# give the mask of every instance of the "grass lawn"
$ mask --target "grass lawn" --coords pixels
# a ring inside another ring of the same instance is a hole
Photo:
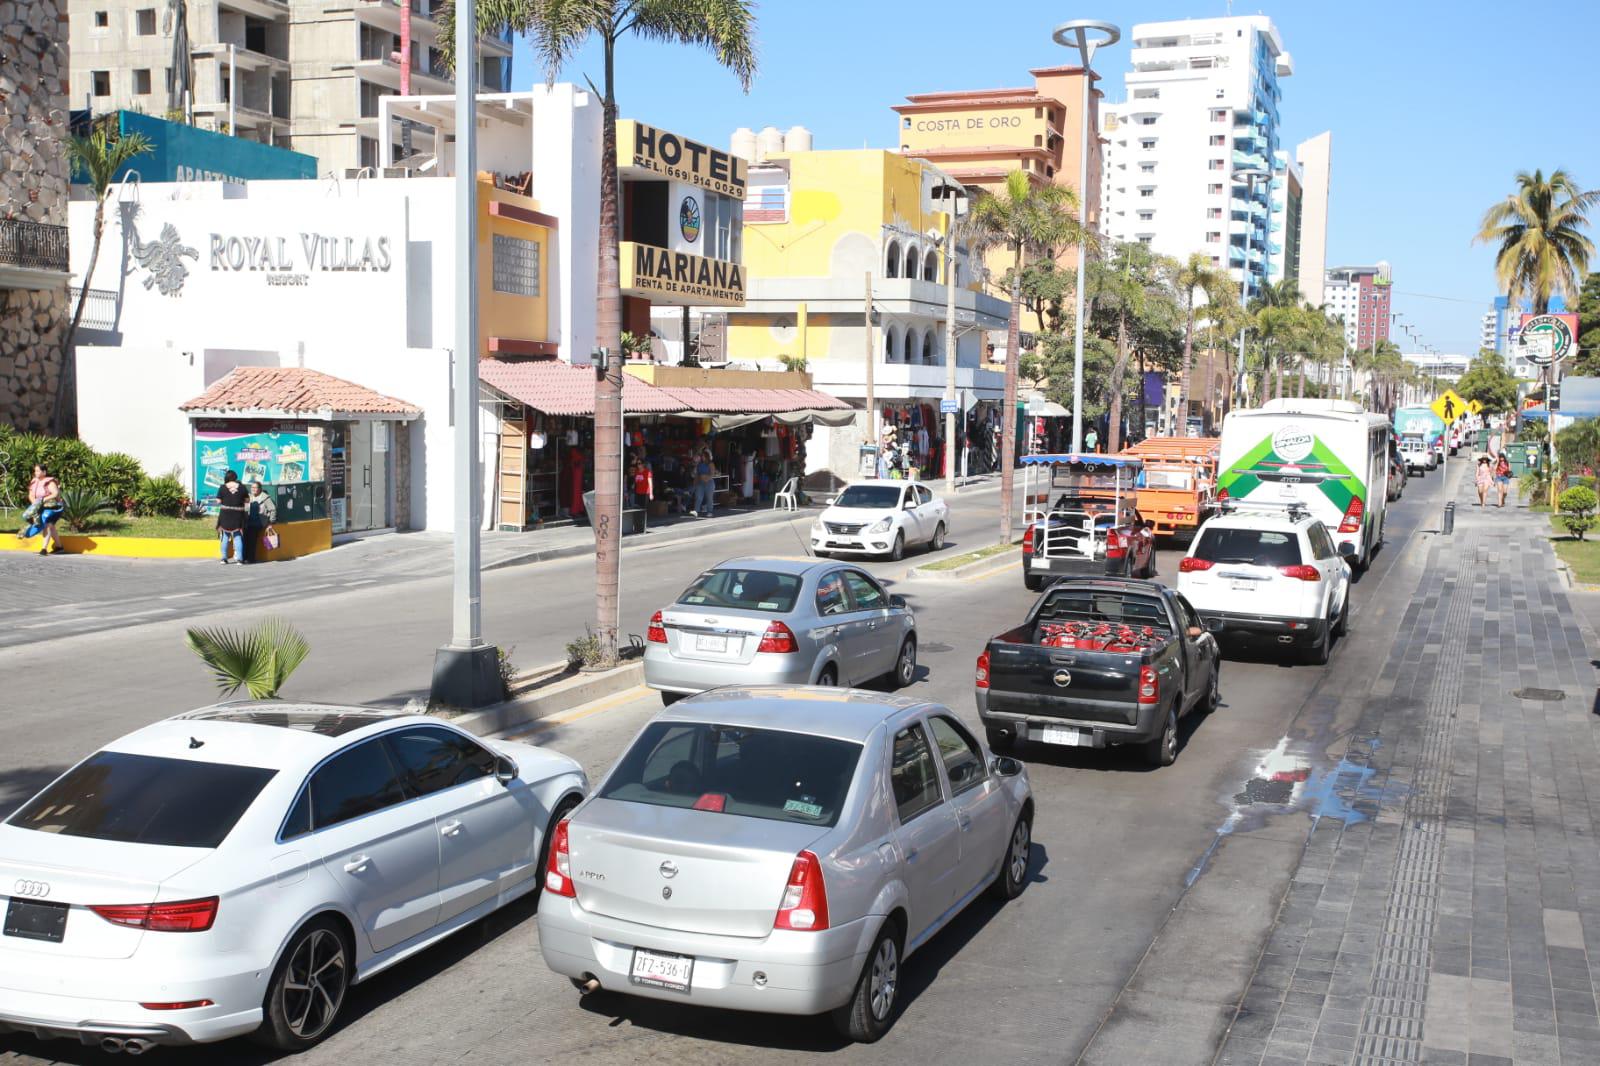
[[[114,514],[101,514],[93,517],[86,525],[83,535],[120,536],[142,538],[163,538],[205,540],[216,539],[215,520],[210,517],[197,519],[158,517],[137,517]],[[0,530],[15,531],[21,524],[21,510],[0,508]],[[58,527],[63,535],[71,535],[75,532],[63,523]]]
[[[1586,585],[1600,585],[1600,540],[1592,539],[1578,540],[1570,536],[1560,521],[1559,516],[1552,515],[1551,524],[1557,534],[1550,539],[1558,556],[1570,569],[1575,582]]]
[[[939,571],[954,569],[1017,548],[1017,544],[1002,544],[998,543],[982,549],[926,564],[919,569]]]

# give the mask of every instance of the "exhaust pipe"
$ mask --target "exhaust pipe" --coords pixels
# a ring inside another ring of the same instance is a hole
[[[156,1046],[153,1042],[146,1039],[136,1037],[127,1039],[124,1043],[123,1050],[128,1054],[134,1056],[140,1055]]]
[[[125,1047],[125,1043],[122,1039],[114,1037],[104,1037],[99,1044],[102,1051],[113,1054],[122,1052]]]
[[[579,985],[579,990],[581,995],[587,995],[596,991],[601,987],[599,980],[591,976]]]
[[[1278,643],[1286,645],[1294,643],[1294,637],[1290,635],[1281,635],[1277,637]]]

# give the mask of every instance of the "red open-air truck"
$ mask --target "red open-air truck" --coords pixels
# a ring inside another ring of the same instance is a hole
[[[1143,473],[1136,486],[1136,505],[1141,515],[1153,523],[1156,536],[1191,538],[1216,507],[1217,466],[1220,441],[1214,438],[1150,437],[1124,450],[1123,454],[1143,460]]]

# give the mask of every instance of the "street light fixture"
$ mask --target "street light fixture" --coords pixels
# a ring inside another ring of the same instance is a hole
[[[1251,233],[1254,227],[1254,220],[1247,218],[1246,223],[1243,261],[1241,265],[1241,311],[1248,314],[1248,296],[1251,276],[1249,254],[1252,246]],[[1233,182],[1247,184],[1247,204],[1254,205],[1256,182],[1270,177],[1270,171],[1257,167],[1242,167],[1233,172]],[[1239,337],[1238,372],[1236,376],[1236,392],[1242,387],[1246,369],[1245,339],[1247,326],[1242,322]],[[1251,214],[1247,205],[1246,213]]]
[[[1081,134],[1078,191],[1082,204],[1087,203],[1091,66],[1094,53],[1097,48],[1114,44],[1120,40],[1120,29],[1113,24],[1097,20],[1081,19],[1064,22],[1055,28],[1052,35],[1054,41],[1064,47],[1076,49],[1080,53],[1082,90],[1080,117]],[[1085,240],[1079,240],[1077,252],[1075,318],[1072,452],[1081,453],[1083,440],[1082,412],[1083,408],[1084,334],[1086,255]],[[1015,412],[1007,412],[1007,417],[1014,418]]]

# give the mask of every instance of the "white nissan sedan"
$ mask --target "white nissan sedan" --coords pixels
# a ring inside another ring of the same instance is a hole
[[[0,1030],[69,1038],[112,1051],[206,1042],[249,1033],[282,1051],[308,1048],[331,1030],[350,987],[538,887],[549,830],[585,796],[588,782],[577,762],[533,746],[480,740],[438,719],[345,707],[240,701],[180,715],[126,735],[67,771],[0,825]]]
[[[811,548],[819,558],[836,554],[885,556],[898,562],[911,545],[925,545],[931,553],[943,549],[949,518],[948,504],[922,483],[893,480],[874,480],[851,484],[825,508],[811,529]]]

